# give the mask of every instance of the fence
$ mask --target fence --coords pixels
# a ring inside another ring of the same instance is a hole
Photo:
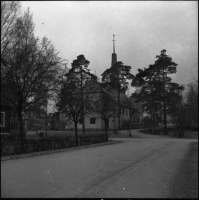
[[[76,146],[75,137],[65,137],[67,136],[57,137],[55,136],[48,139],[43,139],[45,138],[39,139],[32,139],[32,138],[24,140],[24,152],[22,153],[28,153],[51,150],[68,148]],[[1,140],[1,156],[6,156],[20,154],[20,142],[19,138],[15,137],[2,137]],[[94,144],[104,142],[106,141],[106,136],[101,134],[99,135],[90,134],[88,135],[80,135],[79,138],[79,144],[80,146]]]

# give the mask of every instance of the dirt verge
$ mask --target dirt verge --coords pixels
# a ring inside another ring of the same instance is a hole
[[[181,168],[180,168],[178,172],[174,178],[173,182],[171,185],[171,198],[198,198],[198,142],[194,142],[190,144],[190,148],[189,151],[182,162]]]

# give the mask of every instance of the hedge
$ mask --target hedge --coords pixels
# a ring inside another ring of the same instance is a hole
[[[69,148],[71,147],[75,147],[76,145],[74,136],[64,136],[60,137],[54,136],[46,139],[42,138],[39,138],[41,139],[35,138],[36,139],[31,138],[24,140],[24,152],[22,153],[28,153],[44,151],[59,149]],[[17,137],[11,136],[9,137],[1,137],[1,156],[6,156],[20,154],[20,139]],[[105,134],[87,134],[85,135],[80,135],[78,141],[79,139],[79,146],[101,143],[107,141],[106,138]]]

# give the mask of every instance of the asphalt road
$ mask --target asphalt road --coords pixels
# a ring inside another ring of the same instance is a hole
[[[7,197],[20,198],[24,197],[29,198],[33,197],[35,198],[42,197],[47,198],[54,197],[79,197],[106,198],[110,197],[115,198],[167,198],[171,197],[171,193],[173,180],[176,174],[181,167],[182,161],[187,154],[191,142],[198,140],[194,139],[182,139],[154,137],[145,139],[142,137],[140,138],[132,138],[114,139],[117,140],[123,140],[123,143],[73,151],[51,154],[28,158],[6,161],[1,161],[1,197]]]

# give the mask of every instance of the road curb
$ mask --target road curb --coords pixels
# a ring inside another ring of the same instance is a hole
[[[94,144],[81,146],[68,148],[62,149],[51,150],[38,152],[34,152],[30,153],[17,155],[5,156],[1,156],[1,161],[13,160],[16,159],[32,157],[43,155],[51,154],[55,153],[64,152],[70,151],[83,149],[88,148],[103,146],[108,145],[120,143],[123,141],[118,141],[108,140],[110,141],[96,144]]]

